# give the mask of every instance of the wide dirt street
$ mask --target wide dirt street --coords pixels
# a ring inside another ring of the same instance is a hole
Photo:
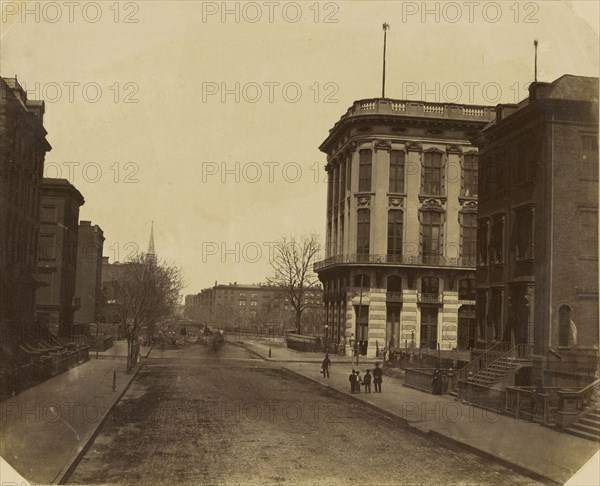
[[[539,484],[510,470],[466,452],[452,450],[406,430],[388,418],[353,400],[254,357],[240,347],[228,344],[216,352],[200,344],[182,350],[154,351],[70,478],[69,484],[115,483],[128,484],[262,485],[279,484],[306,485],[336,485],[483,484],[496,485]]]

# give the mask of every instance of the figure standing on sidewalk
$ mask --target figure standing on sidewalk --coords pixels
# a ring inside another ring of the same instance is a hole
[[[441,395],[442,393],[442,376],[439,369],[437,368],[436,368],[433,374],[432,381],[432,393],[436,395]]]
[[[354,394],[356,389],[356,373],[354,368],[349,376],[349,379],[351,391],[352,394]]]
[[[368,368],[366,371],[366,374],[363,379],[363,384],[365,388],[365,393],[371,393],[371,379],[372,377]]]
[[[356,372],[356,385],[355,389],[356,393],[360,393],[361,390],[360,389],[361,385],[360,372],[358,369]]]
[[[329,378],[330,376],[329,371],[331,364],[331,362],[329,358],[329,354],[326,353],[322,363],[322,372],[324,376],[324,377]]]
[[[375,389],[375,392],[381,393],[382,375],[382,370],[379,366],[379,362],[375,362],[375,368],[373,371],[373,381]]]

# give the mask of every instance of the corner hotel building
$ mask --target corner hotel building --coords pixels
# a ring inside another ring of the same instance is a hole
[[[493,107],[434,103],[377,98],[356,101],[332,128],[319,149],[327,154],[326,170],[328,175],[326,247],[325,258],[314,265],[323,286],[326,320],[330,343],[351,346],[355,340],[368,341],[367,356],[374,357],[377,349],[390,345],[397,348],[424,347],[432,349],[469,349],[475,346],[477,327],[475,323],[478,153],[470,141],[495,115]]]

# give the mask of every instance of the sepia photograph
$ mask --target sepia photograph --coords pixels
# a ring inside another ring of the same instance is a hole
[[[600,482],[600,336],[598,267],[600,7],[599,0],[268,0],[264,1],[140,0],[0,0],[0,486],[52,485],[297,486],[598,486]]]

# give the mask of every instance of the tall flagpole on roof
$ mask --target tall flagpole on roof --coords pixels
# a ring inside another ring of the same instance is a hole
[[[385,98],[385,92],[386,70],[386,55],[387,35],[387,31],[390,27],[388,23],[384,23],[383,26],[384,35],[383,56],[383,65],[382,88],[382,98]]]

